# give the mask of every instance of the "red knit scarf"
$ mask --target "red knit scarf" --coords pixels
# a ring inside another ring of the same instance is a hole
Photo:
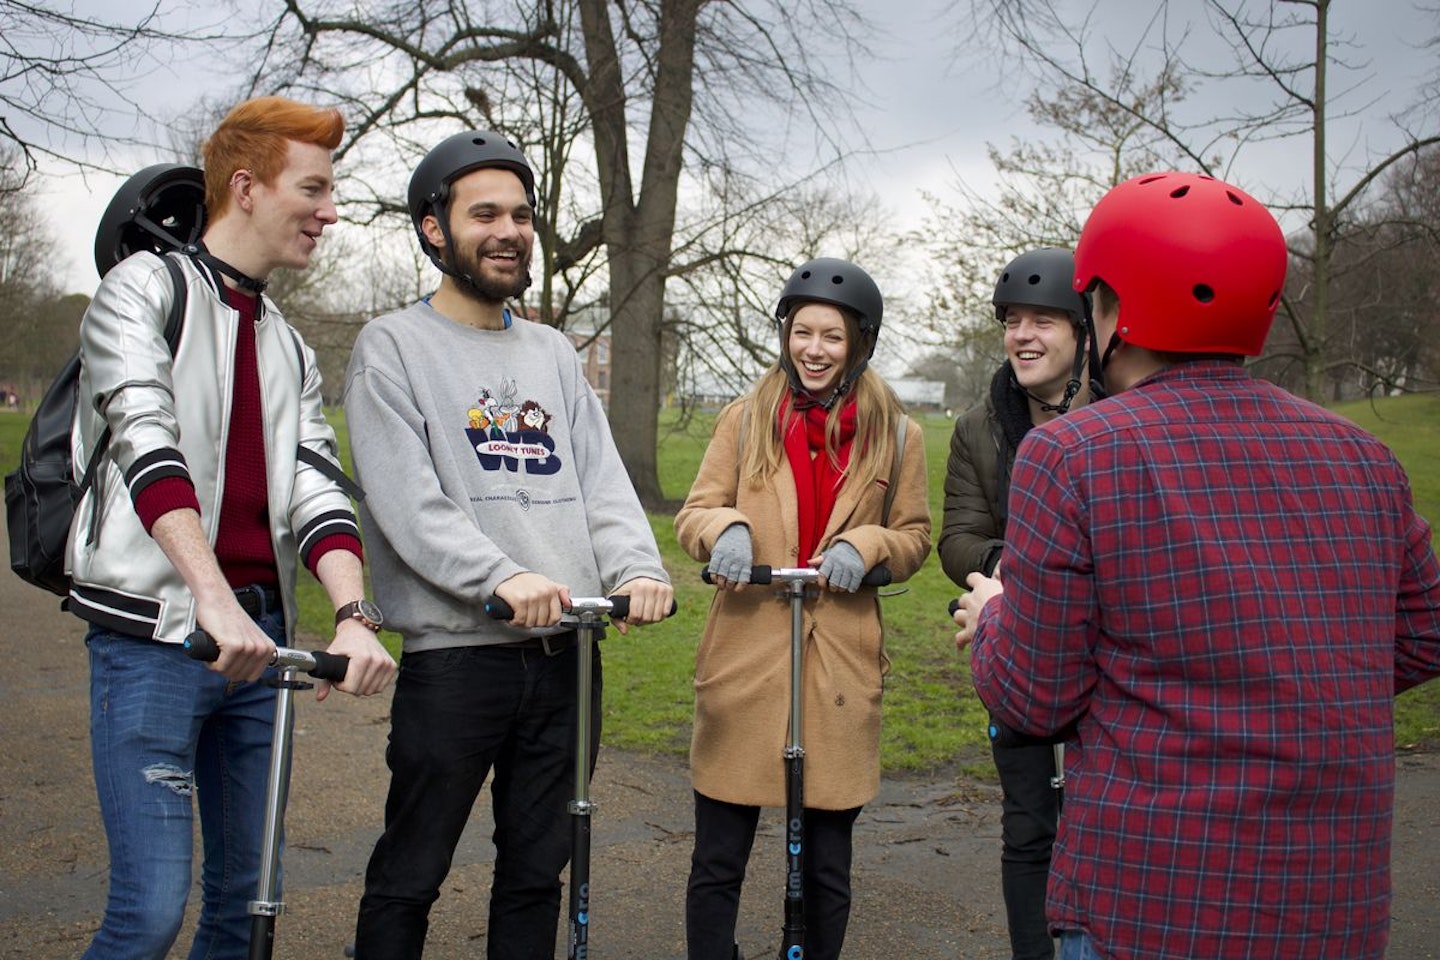
[[[804,563],[814,556],[822,535],[829,521],[851,454],[856,428],[856,403],[852,396],[842,408],[839,417],[839,443],[836,463],[825,453],[825,434],[827,410],[813,404],[797,411],[792,394],[779,410],[778,420],[785,450],[795,478],[798,506],[800,562]]]

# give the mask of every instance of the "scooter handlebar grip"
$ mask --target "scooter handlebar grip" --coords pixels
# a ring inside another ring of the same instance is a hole
[[[507,602],[497,596],[491,596],[484,601],[484,609],[487,615],[496,620],[507,622],[514,618],[514,610]]]
[[[220,649],[212,637],[205,630],[197,629],[184,639],[183,646],[186,654],[191,658],[201,662],[212,663],[219,659]]]
[[[947,609],[950,616],[953,617],[959,608],[960,602],[959,598],[952,598],[947,605]]]
[[[343,682],[348,671],[349,657],[345,655],[333,654],[322,651],[312,651],[311,655],[315,662],[313,668],[306,671],[309,675],[319,679],[338,683]]]
[[[772,583],[772,567],[768,565],[757,565],[751,567],[748,583],[758,585],[766,585]],[[707,584],[713,584],[714,580],[708,566],[701,568],[701,578]]]
[[[867,572],[861,582],[863,586],[872,586],[876,587],[889,585],[892,581],[892,575],[888,568],[882,565],[873,568]]]

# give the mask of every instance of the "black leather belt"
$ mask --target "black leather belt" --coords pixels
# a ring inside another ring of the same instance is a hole
[[[575,645],[577,638],[576,632],[572,630],[546,636],[534,637],[498,645],[508,649],[531,650],[542,652],[547,657],[555,656],[569,649]]]
[[[253,584],[247,586],[234,589],[234,593],[239,604],[246,613],[252,617],[256,617],[272,611],[281,610],[281,599],[278,590],[272,587]]]

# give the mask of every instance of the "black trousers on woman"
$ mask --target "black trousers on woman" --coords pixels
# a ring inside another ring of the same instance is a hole
[[[717,801],[696,792],[695,841],[686,899],[687,960],[731,960],[741,891],[757,827],[760,808]],[[806,808],[804,834],[805,960],[838,960],[847,930],[851,899],[850,879],[853,826],[861,808],[837,811]],[[782,886],[777,875],[777,895]]]

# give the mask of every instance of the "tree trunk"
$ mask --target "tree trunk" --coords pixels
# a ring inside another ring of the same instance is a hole
[[[1326,89],[1328,0],[1319,0],[1315,6],[1315,39],[1312,155],[1313,159],[1314,300],[1306,336],[1302,340],[1305,380],[1305,397],[1316,402],[1323,402],[1325,355],[1327,351],[1329,294],[1334,244],[1332,212],[1329,205],[1326,176]]]
[[[665,284],[670,258],[685,137],[693,103],[693,77],[697,19],[705,0],[663,0],[654,90],[639,196],[634,198],[629,161],[625,90],[606,2],[583,0],[581,14],[590,79],[586,97],[593,124],[609,267],[612,317],[612,372],[609,418],[616,443],[640,500],[649,508],[661,507],[664,501],[657,470],[658,411],[661,396],[662,338]]]

